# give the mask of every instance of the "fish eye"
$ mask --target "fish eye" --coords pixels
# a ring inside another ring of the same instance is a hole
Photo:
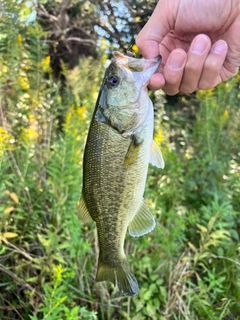
[[[117,87],[119,83],[119,77],[115,75],[110,75],[107,79],[107,85],[110,87]]]

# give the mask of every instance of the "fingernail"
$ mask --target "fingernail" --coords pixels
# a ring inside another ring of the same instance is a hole
[[[197,36],[192,45],[191,51],[194,53],[201,54],[204,52],[206,48],[208,43],[207,38],[207,37],[203,35],[198,35],[200,36]]]
[[[170,55],[170,61],[169,59],[168,65],[173,69],[178,70],[176,69],[181,69],[181,68],[183,65],[185,61],[185,55],[180,51],[175,52],[171,57]]]
[[[218,54],[224,54],[226,52],[227,46],[226,42],[223,40],[219,40],[218,42],[214,44],[211,51]]]

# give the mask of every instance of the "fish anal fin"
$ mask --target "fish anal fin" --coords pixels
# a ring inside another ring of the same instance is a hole
[[[92,219],[88,210],[84,199],[82,195],[78,204],[78,217],[85,222],[87,222],[91,220],[92,220]]]
[[[98,264],[98,268],[96,277],[96,281],[109,281],[113,283],[114,285],[117,283],[118,288],[121,293],[122,294],[126,296],[134,296],[139,292],[139,288],[138,283],[134,275],[130,269],[130,267],[126,259],[126,257],[123,261],[119,262],[119,264],[118,265],[113,267],[108,265],[104,263],[99,260]]]
[[[143,199],[138,211],[134,217],[129,224],[128,230],[130,235],[136,237],[138,237],[148,233],[153,230],[156,224],[153,216],[149,210]]]
[[[163,157],[161,151],[154,140],[153,140],[151,145],[150,156],[150,163],[155,166],[159,168],[164,168],[164,162]]]

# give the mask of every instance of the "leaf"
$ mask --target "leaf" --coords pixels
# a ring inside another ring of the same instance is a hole
[[[151,299],[152,293],[148,288],[142,288],[139,293],[139,295],[141,298],[142,299],[146,301],[149,301],[150,297]]]
[[[66,260],[65,262],[63,258],[61,255],[57,254],[53,254],[52,257],[53,258],[57,260],[59,262],[63,264],[66,264]]]
[[[150,290],[149,290],[145,291],[145,292],[142,297],[143,300],[148,301],[149,301],[150,297],[151,299],[152,293]]]
[[[2,234],[3,238],[7,239],[12,238],[18,237],[18,234],[13,232],[6,232]]]
[[[161,286],[160,287],[160,291],[161,295],[165,300],[167,297],[167,291],[165,287]]]
[[[157,320],[156,313],[156,307],[154,306],[150,303],[148,303],[147,306],[147,308],[146,308],[148,316],[150,316],[150,318],[155,320],[156,318]]]
[[[139,313],[138,313],[131,319],[134,320],[145,320],[146,319],[144,315],[142,315]]]
[[[200,230],[201,232],[206,233],[208,232],[208,229],[204,226],[197,224],[197,226]]]
[[[225,239],[229,240],[230,235],[228,231],[224,230],[218,230],[216,231],[211,234],[211,238],[214,239]]]
[[[141,299],[135,299],[134,302],[136,308],[136,312],[139,312],[142,308],[143,310],[144,304],[145,306],[145,301]]]
[[[17,194],[13,192],[12,191],[9,195],[16,204],[19,204],[19,200]]]
[[[43,235],[39,234],[37,234],[39,240],[44,247],[44,248],[48,249],[49,248],[51,244],[51,240],[47,240]]]
[[[188,247],[189,245],[190,249],[196,253],[198,251],[196,247],[190,242],[188,242]]]
[[[12,206],[7,208],[3,211],[4,214],[8,214],[15,210],[16,209]]]
[[[208,228],[210,231],[213,227],[215,223],[217,216],[213,216],[208,223]]]

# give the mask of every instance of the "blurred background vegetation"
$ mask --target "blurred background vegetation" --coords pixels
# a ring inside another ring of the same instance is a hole
[[[156,229],[146,236],[137,239],[127,236],[125,246],[129,261],[142,289],[136,297],[130,298],[120,296],[118,290],[108,283],[95,283],[98,249],[95,224],[85,225],[77,218],[76,207],[80,194],[83,149],[91,116],[105,69],[112,52],[117,49],[123,52],[132,44],[132,50],[139,54],[133,40],[152,12],[155,1],[145,0],[122,1],[50,0],[35,1],[27,0],[0,0],[0,242],[0,319],[49,320],[102,319],[160,320],[171,319],[220,319],[229,320],[240,319],[240,248],[239,244],[240,224],[240,141],[239,76],[213,90],[203,91],[187,96],[180,94],[174,97],[167,97],[162,92],[151,93],[155,108],[155,140],[161,147],[166,165],[163,171],[150,166],[145,195],[146,200],[157,221]]]

